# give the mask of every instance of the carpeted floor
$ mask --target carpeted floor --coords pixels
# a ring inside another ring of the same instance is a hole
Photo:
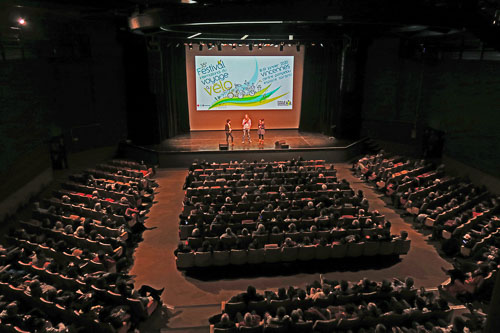
[[[351,174],[347,164],[336,165],[339,179],[346,178],[355,190],[362,189],[370,202],[370,210],[378,209],[392,224],[392,233],[398,233],[402,230],[407,230],[412,241],[409,253],[394,262],[381,262],[375,258],[360,263],[338,262],[297,266],[256,268],[230,271],[214,268],[207,273],[187,275],[176,268],[173,252],[178,242],[178,219],[184,194],[182,187],[187,170],[183,169],[162,169],[157,172],[156,178],[160,186],[156,198],[157,202],[153,207],[146,222],[147,226],[157,228],[144,232],[144,240],[135,251],[135,262],[130,274],[135,275],[136,286],[147,284],[157,288],[166,287],[161,297],[164,303],[173,306],[168,315],[159,311],[146,323],[141,331],[152,332],[160,330],[165,331],[202,332],[208,329],[208,317],[220,311],[220,303],[252,284],[260,291],[291,285],[302,287],[314,280],[319,280],[320,272],[329,279],[357,281],[365,277],[378,281],[398,277],[413,276],[417,287],[434,288],[447,278],[440,267],[448,268],[452,265],[439,256],[434,246],[426,240],[426,237],[414,230],[409,222],[404,220],[388,206],[380,194]]]

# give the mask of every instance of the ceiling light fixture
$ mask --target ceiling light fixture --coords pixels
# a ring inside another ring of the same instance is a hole
[[[248,38],[249,35],[245,35],[241,37],[241,40],[246,40],[244,39]]]
[[[203,33],[196,33],[192,35],[186,38],[190,39],[194,38],[202,34]]]

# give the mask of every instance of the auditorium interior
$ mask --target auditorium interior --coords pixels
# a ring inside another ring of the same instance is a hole
[[[0,332],[91,332],[114,333],[137,332],[254,332],[437,333],[500,332],[500,224],[500,0],[478,0],[2,0],[0,8]]]

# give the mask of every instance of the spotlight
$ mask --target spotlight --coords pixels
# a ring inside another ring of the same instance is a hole
[[[324,44],[322,43],[319,44],[321,45],[319,46],[324,47]]]
[[[262,48],[262,44],[260,42],[258,45],[259,50],[263,49]]]
[[[193,47],[192,43],[189,43],[189,49],[192,50],[193,48]]]
[[[232,44],[232,50],[235,50],[236,48],[236,43]]]
[[[23,18],[19,18],[17,21],[19,25],[24,25],[22,26],[26,25],[26,20]]]

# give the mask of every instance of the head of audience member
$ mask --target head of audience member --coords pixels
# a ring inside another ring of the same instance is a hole
[[[286,313],[286,309],[282,306],[278,307],[278,308],[276,312],[276,317],[281,320],[282,319],[285,317]]]
[[[340,287],[341,291],[345,292],[345,290],[346,292],[349,286],[347,281],[345,280],[341,280],[340,285]]]
[[[200,230],[199,228],[195,228],[192,230],[191,237],[200,237],[201,233],[200,235]]]
[[[411,277],[407,277],[405,280],[405,284],[406,288],[410,289],[411,288],[414,286],[414,279]]]

